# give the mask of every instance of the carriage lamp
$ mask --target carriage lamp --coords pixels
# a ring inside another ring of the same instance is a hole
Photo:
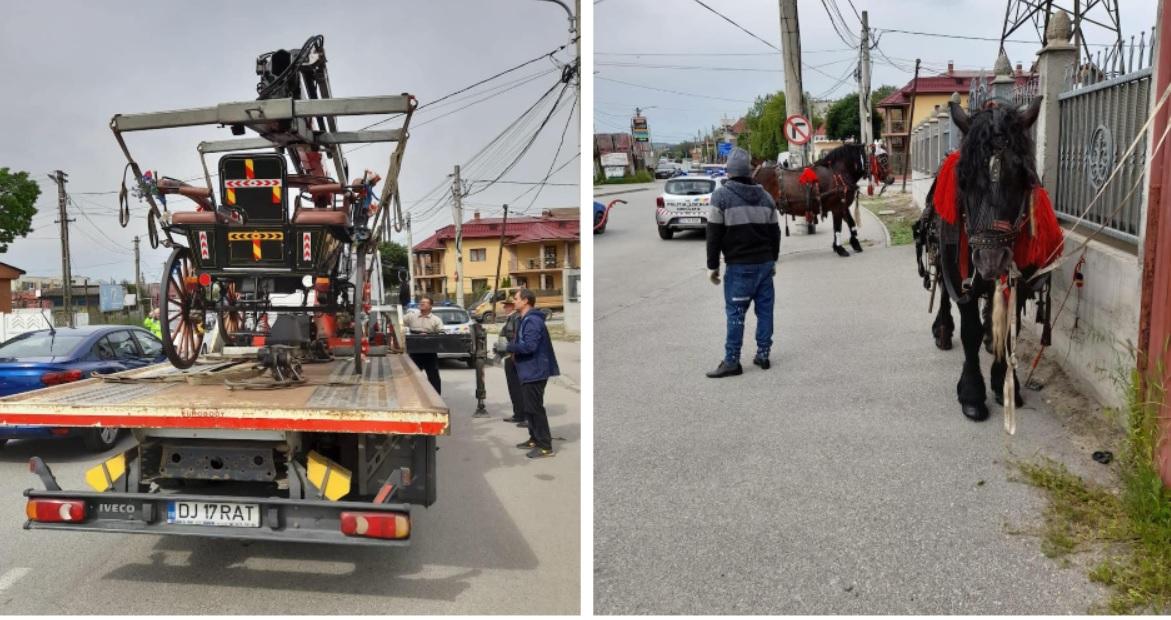
[[[312,288],[315,282],[313,276],[309,275],[305,275],[302,279],[301,283],[304,289],[308,289]]]

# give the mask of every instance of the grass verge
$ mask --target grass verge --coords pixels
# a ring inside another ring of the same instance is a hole
[[[890,234],[892,247],[914,243],[911,227],[913,222],[919,218],[921,211],[914,203],[911,194],[894,193],[881,197],[863,199],[860,204],[869,210],[884,223]]]
[[[1067,559],[1072,554],[1084,551],[1100,551],[1102,557],[1089,567],[1089,578],[1108,587],[1111,594],[1098,611],[1110,613],[1166,613],[1171,610],[1171,494],[1164,486],[1155,465],[1158,430],[1157,425],[1158,403],[1162,402],[1162,389],[1149,387],[1145,395],[1132,386],[1127,408],[1127,431],[1118,462],[1118,488],[1108,488],[1088,482],[1068,471],[1064,466],[1049,460],[1016,464],[1024,480],[1044,491],[1047,497],[1042,535],[1042,551],[1050,557]],[[1137,376],[1132,377],[1131,384],[1137,386]]]
[[[608,178],[598,177],[594,179],[594,186],[603,185],[629,184],[644,183],[650,183],[654,181],[654,177],[652,173],[646,170],[639,170],[636,175],[616,178]]]

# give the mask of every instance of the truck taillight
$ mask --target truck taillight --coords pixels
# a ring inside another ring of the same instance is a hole
[[[656,206],[662,208],[660,207],[665,207],[665,202],[663,197],[661,196],[660,196],[656,198]]]
[[[410,519],[408,514],[398,513],[342,512],[340,518],[340,530],[344,535],[388,539],[404,539],[410,536]]]
[[[32,498],[28,500],[26,507],[26,515],[30,521],[45,522],[82,522],[86,516],[86,505],[83,500],[49,499]]]
[[[47,386],[56,385],[76,381],[82,379],[83,375],[81,371],[75,369],[72,370],[47,372],[41,376],[41,383]]]

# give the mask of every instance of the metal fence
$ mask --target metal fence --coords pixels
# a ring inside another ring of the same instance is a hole
[[[1070,220],[1080,217],[1105,183],[1115,166],[1120,167],[1115,178],[1085,217],[1086,222],[1105,226],[1103,233],[1125,241],[1137,244],[1142,213],[1142,191],[1129,191],[1143,179],[1146,159],[1146,141],[1141,141],[1130,156],[1119,160],[1148,118],[1152,69],[1147,67],[1111,77],[1094,70],[1072,68],[1067,73],[1067,84],[1071,89],[1059,96],[1060,118],[1057,188],[1054,204],[1060,218]],[[1139,54],[1140,64],[1145,55]]]

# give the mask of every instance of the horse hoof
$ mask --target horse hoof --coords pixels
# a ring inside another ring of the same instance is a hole
[[[863,248],[857,238],[852,238],[849,242],[850,246],[855,252],[859,253],[863,252]]]
[[[936,337],[935,343],[938,349],[946,351],[951,350],[953,345],[950,337],[946,338],[942,337]]]
[[[987,407],[984,403],[974,404],[969,404],[961,403],[961,409],[964,416],[973,421],[985,421],[989,416],[989,411]]]
[[[833,250],[841,257],[851,257],[850,253],[842,246],[833,246]]]

